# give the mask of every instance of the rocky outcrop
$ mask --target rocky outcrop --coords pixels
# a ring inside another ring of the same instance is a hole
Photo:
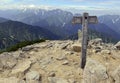
[[[103,43],[101,39],[94,39],[96,40],[91,40],[89,43],[89,47],[87,53],[87,62],[84,70],[80,68],[81,56],[81,42],[79,41],[73,40],[75,41],[70,40],[58,41],[51,41],[49,40],[45,42],[32,45],[24,47],[23,48],[18,50],[19,51],[11,52],[7,52],[0,54],[0,83],[26,83],[119,83],[120,81],[120,73],[119,75],[120,67],[119,65],[120,61],[120,51],[118,50],[110,49],[115,45],[109,44],[107,44]]]
[[[85,70],[84,68],[83,79],[83,83],[107,83],[108,76],[107,73],[106,67],[102,65],[102,64],[97,61],[90,59],[88,59],[86,65]]]

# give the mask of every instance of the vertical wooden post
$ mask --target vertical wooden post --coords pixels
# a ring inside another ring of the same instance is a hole
[[[88,27],[87,29],[88,25],[88,13],[84,13],[82,19],[82,28],[83,26],[82,31],[82,48],[81,61],[81,68],[84,69],[86,62],[86,57],[87,51],[88,37]]]
[[[94,24],[98,23],[98,21],[97,16],[89,16],[88,13],[84,13],[83,16],[78,16],[80,17],[77,16],[73,17],[72,22],[74,24],[82,24],[82,47],[81,51],[82,49],[81,60],[81,68],[84,69],[86,62],[87,46],[88,44],[88,24]]]

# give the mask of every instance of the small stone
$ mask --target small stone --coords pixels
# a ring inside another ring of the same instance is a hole
[[[62,65],[66,65],[70,62],[67,60],[63,62]]]
[[[55,77],[55,72],[50,72],[49,75],[49,77]]]
[[[22,51],[29,51],[33,49],[34,47],[29,46],[28,47],[24,47],[23,46]]]
[[[62,55],[59,56],[55,59],[59,60],[63,60],[67,59],[65,55],[60,56]]]
[[[101,52],[102,48],[101,50],[101,47],[98,46],[94,48],[93,52],[96,53]]]
[[[39,81],[40,80],[40,76],[39,72],[35,71],[31,71],[27,73],[26,76],[26,80],[38,80]]]

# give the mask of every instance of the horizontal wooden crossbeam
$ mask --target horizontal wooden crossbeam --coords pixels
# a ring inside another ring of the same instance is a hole
[[[84,24],[82,23],[83,21],[82,22],[83,18],[82,16],[77,17],[79,16],[74,16],[72,20],[72,23],[75,24]],[[86,18],[88,20],[88,24],[94,24],[98,23],[97,16],[88,16],[90,17]],[[84,16],[84,18],[85,18],[85,17]]]

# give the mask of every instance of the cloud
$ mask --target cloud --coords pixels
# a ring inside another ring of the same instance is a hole
[[[64,6],[64,9],[66,9],[70,10],[68,9],[77,10],[108,10],[110,9],[106,7],[96,6],[91,6],[87,5],[89,6],[85,5],[79,5],[81,6],[73,5],[68,5]]]
[[[0,0],[0,3],[8,3],[14,0]]]

